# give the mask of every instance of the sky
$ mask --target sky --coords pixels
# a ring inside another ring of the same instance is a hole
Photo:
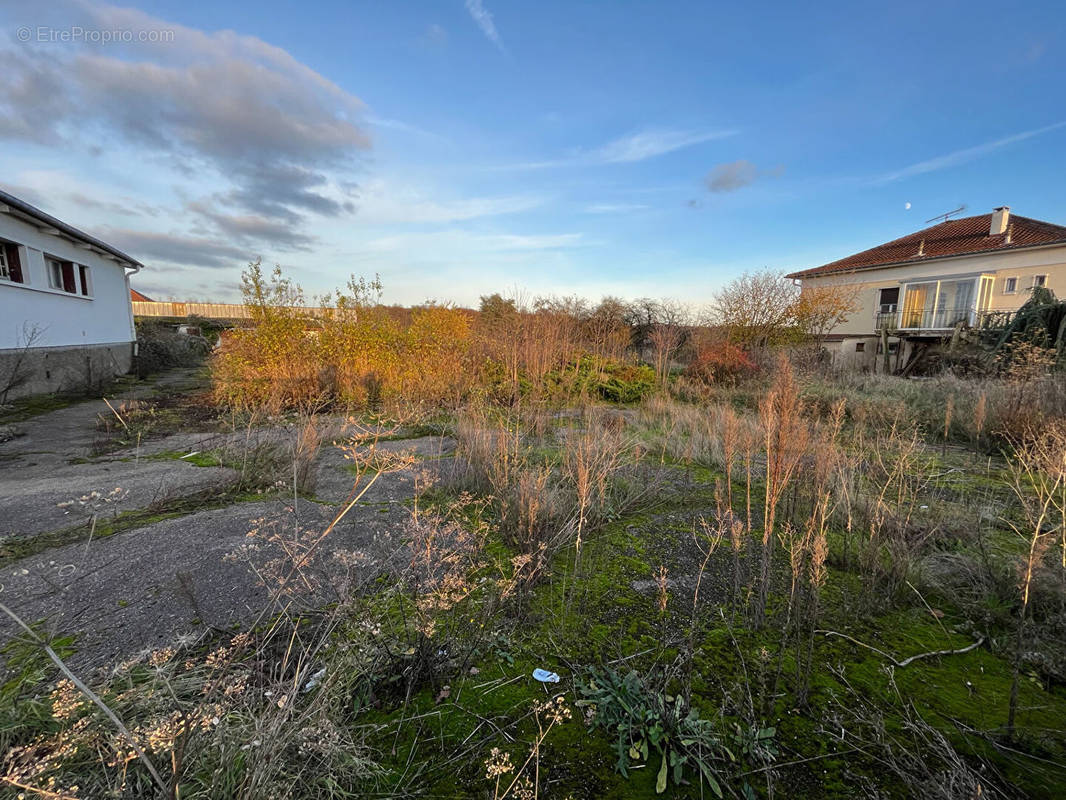
[[[386,302],[477,304],[480,294],[501,293],[667,297],[702,305],[725,282],[747,270],[813,267],[922,228],[927,219],[964,205],[972,215],[1006,204],[1016,213],[1066,225],[1066,7],[1059,2],[730,3],[549,0],[303,0],[171,1],[115,5],[85,0],[0,0],[0,187],[128,252],[147,266],[132,284],[155,298],[239,301],[240,272],[253,258],[278,265],[312,295],[343,286],[349,275],[380,276]]]

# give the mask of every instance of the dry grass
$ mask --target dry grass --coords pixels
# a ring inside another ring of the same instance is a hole
[[[1007,380],[845,378],[829,383],[779,358],[764,378],[726,387],[670,380],[669,363],[680,347],[679,331],[642,324],[662,389],[635,409],[608,409],[586,402],[554,414],[548,387],[573,400],[587,394],[575,356],[597,364],[627,357],[629,325],[617,310],[562,301],[525,304],[486,297],[480,314],[430,306],[399,315],[374,301],[372,285],[353,283],[333,317],[310,324],[292,312],[300,293],[283,279],[251,275],[250,296],[260,309],[257,327],[232,339],[215,363],[219,398],[253,411],[298,408],[298,434],[286,439],[284,491],[307,489],[326,426],[321,409],[332,404],[419,414],[443,408],[456,443],[455,456],[431,467],[407,452],[377,446],[394,429],[352,421],[344,447],[356,476],[330,522],[310,530],[267,523],[251,528],[246,549],[230,555],[256,571],[271,597],[253,634],[182,643],[131,660],[97,691],[131,736],[65,682],[21,706],[37,719],[20,727],[3,764],[9,787],[55,797],[148,796],[159,788],[172,797],[340,797],[337,786],[357,786],[372,794],[420,695],[417,729],[450,699],[459,679],[475,674],[505,630],[521,641],[524,626],[542,625],[535,659],[587,626],[580,598],[600,565],[588,552],[616,534],[607,524],[669,500],[694,519],[685,563],[640,553],[652,578],[644,610],[632,600],[627,573],[616,590],[630,603],[603,612],[652,620],[651,664],[667,663],[688,708],[699,656],[715,667],[709,633],[732,645],[728,667],[743,675],[743,703],[722,698],[720,714],[756,730],[787,708],[812,708],[845,731],[828,731],[905,787],[937,797],[991,795],[996,786],[903,699],[890,711],[872,702],[832,702],[812,677],[830,668],[815,642],[816,628],[829,613],[866,623],[885,611],[912,607],[938,618],[923,591],[953,604],[961,615],[999,602],[1006,611],[979,619],[990,627],[1012,619],[1015,688],[1038,624],[1061,612],[1066,565],[1066,430],[1053,418],[1062,411],[1061,383],[1019,355]],[[570,723],[568,705],[551,697],[521,711],[531,737],[519,746],[494,717],[483,717],[449,759],[476,767],[487,797],[537,797],[546,791],[541,762],[552,755],[548,733]],[[404,469],[415,474],[414,506],[389,558],[332,549],[332,532],[381,476]],[[990,488],[981,497],[999,516],[975,510],[977,492],[948,483],[964,458],[947,446],[960,441],[981,446],[1012,442],[1009,505]],[[412,755],[388,790],[413,795],[421,767]],[[1017,533],[1014,547],[984,542],[1007,525]],[[946,659],[973,648],[924,653]],[[1017,690],[1005,715],[1015,725]],[[364,724],[367,709],[388,723]],[[780,778],[765,770],[768,793]]]

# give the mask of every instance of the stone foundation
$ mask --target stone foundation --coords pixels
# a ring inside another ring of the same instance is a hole
[[[7,400],[33,395],[60,392],[93,392],[113,378],[131,371],[134,342],[117,343],[76,347],[58,347],[0,350],[0,401],[4,400],[5,388]]]

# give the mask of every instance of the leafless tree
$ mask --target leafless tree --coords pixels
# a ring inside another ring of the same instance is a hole
[[[586,333],[594,352],[606,358],[620,358],[630,343],[630,327],[627,321],[628,307],[620,298],[605,296],[596,307],[590,311],[585,321]]]
[[[824,286],[804,286],[795,301],[793,311],[796,324],[805,333],[810,336],[821,338],[843,323],[860,308],[858,287],[854,285],[828,285]]]
[[[666,386],[671,361],[686,339],[689,323],[689,311],[685,305],[675,301],[665,300],[658,303],[658,318],[650,327],[648,337],[653,353],[654,364],[660,385]]]
[[[757,272],[747,272],[725,285],[714,294],[710,310],[711,321],[728,329],[733,340],[745,346],[763,347],[781,342],[795,336],[797,331],[796,304],[800,293],[798,288],[780,272],[765,270]]]
[[[16,341],[15,354],[0,374],[0,404],[6,403],[9,394],[27,383],[32,375],[32,370],[27,363],[29,358],[30,352],[44,334],[44,329],[36,323],[24,322]]]

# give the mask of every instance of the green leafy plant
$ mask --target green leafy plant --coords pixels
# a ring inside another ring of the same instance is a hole
[[[723,784],[728,790],[732,785],[729,774],[745,763],[771,763],[776,756],[774,741],[776,730],[772,727],[747,727],[738,723],[726,726],[701,717],[697,709],[688,705],[680,694],[674,695],[650,688],[642,677],[634,670],[623,676],[613,669],[593,670],[578,688],[583,697],[576,705],[589,709],[590,726],[615,735],[616,769],[625,777],[632,764],[658,762],[656,793],[663,793],[671,781],[675,786],[685,783],[685,772],[695,770],[717,797],[723,797]],[[740,791],[746,795],[749,791],[743,783]]]

